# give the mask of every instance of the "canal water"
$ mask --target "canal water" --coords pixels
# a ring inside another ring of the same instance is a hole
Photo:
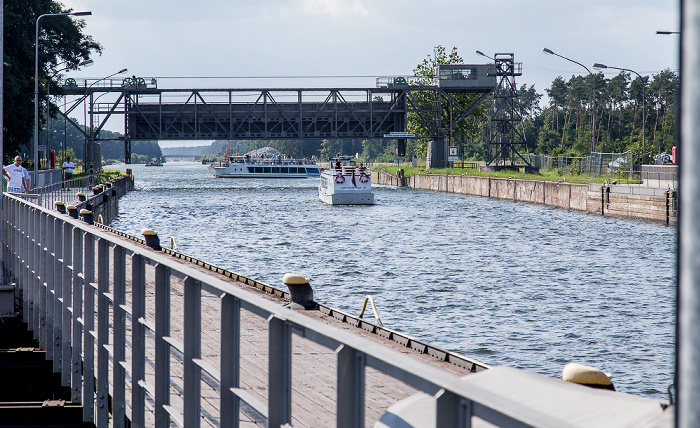
[[[557,378],[565,364],[572,361],[597,367],[612,374],[617,390],[664,400],[673,377],[676,229],[662,225],[596,216],[528,204],[375,185],[376,206],[329,206],[318,201],[318,179],[214,179],[203,164],[176,162],[158,168],[132,164],[136,189],[120,200],[120,214],[112,226],[137,236],[145,226],[157,231],[164,246],[173,236],[182,252],[285,290],[280,278],[289,271],[311,278],[315,300],[353,314],[359,314],[364,296],[371,295],[376,301],[382,322],[388,327],[490,365],[513,366]]]

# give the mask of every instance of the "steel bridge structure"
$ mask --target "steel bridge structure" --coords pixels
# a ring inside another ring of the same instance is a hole
[[[159,89],[156,79],[131,78],[123,79],[83,80],[67,79],[63,87],[65,97],[75,97],[62,114],[86,139],[85,164],[101,159],[97,142],[105,140],[99,136],[107,121],[115,115],[123,115],[125,163],[131,163],[131,140],[302,140],[306,139],[391,138],[396,135],[399,156],[405,156],[408,114],[413,114],[431,135],[420,137],[438,141],[433,157],[437,162],[446,161],[446,138],[457,125],[469,115],[494,88],[493,77],[487,77],[485,71],[490,65],[462,65],[458,74],[452,65],[449,75],[442,71],[442,78],[389,77],[377,79],[377,88],[251,88],[219,89]],[[80,106],[87,112],[84,127],[68,116]],[[467,107],[455,94],[478,93]],[[451,113],[446,124],[442,112],[447,107]]]

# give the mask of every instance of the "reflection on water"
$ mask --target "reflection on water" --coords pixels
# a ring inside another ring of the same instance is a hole
[[[318,201],[318,179],[281,180],[273,179],[213,179],[201,163],[168,163],[160,169],[133,165],[137,189],[120,200],[120,215],[112,226],[136,235],[146,226],[157,231],[163,242],[174,236],[181,251],[244,275],[284,289],[281,278],[288,271],[311,278],[316,300],[356,315],[366,294],[374,296],[383,322],[392,328],[491,365],[514,366],[558,378],[565,363],[575,361],[612,372],[617,390],[665,400],[672,377],[674,344],[675,228],[558,210],[540,206],[391,187],[375,186],[375,206],[329,206]]]

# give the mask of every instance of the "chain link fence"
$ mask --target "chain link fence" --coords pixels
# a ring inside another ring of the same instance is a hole
[[[570,175],[583,175],[594,178],[603,177],[610,177],[632,179],[634,175],[639,172],[634,170],[633,155],[632,150],[621,153],[606,153],[594,152],[587,156],[580,157],[558,156],[552,156],[529,154],[524,156],[529,159],[530,165],[545,171],[557,171],[561,176]]]

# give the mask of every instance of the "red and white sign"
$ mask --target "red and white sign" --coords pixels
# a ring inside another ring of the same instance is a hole
[[[449,146],[448,149],[448,161],[459,161],[458,148],[457,146]]]

